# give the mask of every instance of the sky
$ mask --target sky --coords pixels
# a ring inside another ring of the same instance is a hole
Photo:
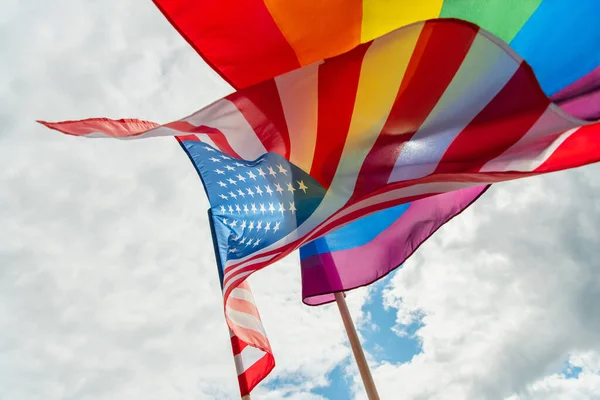
[[[209,205],[194,169],[172,137],[135,141],[93,140],[63,136],[34,123],[37,118],[53,121],[91,117],[131,117],[163,122],[178,119],[233,91],[210,70],[149,1],[4,0],[0,20],[0,269],[0,399],[18,400],[191,399],[238,399],[238,390],[206,214]],[[498,399],[509,400],[600,399],[600,255],[600,164],[494,186],[463,214],[443,227],[394,273],[370,287],[350,292],[347,298],[382,399]],[[253,393],[253,399],[366,399],[335,305],[312,308],[301,304],[299,263],[296,254],[252,276],[250,282],[278,364],[273,372]]]

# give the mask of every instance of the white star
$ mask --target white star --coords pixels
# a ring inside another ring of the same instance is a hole
[[[253,245],[253,247],[255,247],[260,243],[261,239],[256,239],[256,240]]]
[[[233,213],[233,209],[231,205],[229,205],[228,208],[229,213]]]
[[[266,188],[266,192],[270,195],[272,196],[273,192],[269,185],[266,185],[265,188]]]
[[[241,210],[239,204],[236,204],[235,207],[235,209],[238,213],[239,215],[241,212]]]
[[[236,181],[231,178],[228,178],[228,182],[231,184],[233,184],[237,185]]]
[[[231,191],[227,194],[229,194],[229,196],[235,199],[237,199],[237,195]]]
[[[214,162],[218,162],[222,161],[214,157],[212,157],[208,159]]]
[[[221,213],[225,213],[226,211],[225,207],[222,205],[220,207]]]
[[[205,146],[205,150],[210,152],[214,152],[216,150],[214,149],[213,148],[209,146]]]
[[[234,171],[235,169],[235,168],[229,165],[226,165],[225,168],[230,171]]]
[[[231,157],[229,157],[226,155],[221,155],[221,158],[226,160],[230,158]]]
[[[249,211],[249,210],[247,205],[245,203],[243,206],[243,210],[247,215]]]
[[[281,222],[277,221],[274,228],[273,227],[273,232],[277,232],[275,231],[279,230],[280,224],[280,223]]]
[[[265,232],[270,230],[272,228],[270,227],[271,223],[270,220],[268,223],[267,221],[265,228],[264,227]]]
[[[222,187],[227,187],[227,186],[224,182],[220,181],[217,183]]]
[[[293,195],[293,193],[296,189],[293,187],[291,183],[288,183],[287,186],[287,190],[291,192]]]
[[[254,229],[254,221],[250,221],[250,223],[248,227],[250,232],[251,231]]]
[[[254,196],[254,192],[249,188],[247,188],[247,194],[251,196],[252,197]]]
[[[227,200],[228,199],[226,195],[222,194],[218,196],[225,200]]]
[[[262,221],[258,221],[256,225],[256,229],[259,230],[262,228]]]
[[[249,177],[250,178],[254,180],[256,180],[256,175],[251,171],[247,173]]]
[[[236,162],[233,164],[239,167],[244,167],[245,165],[238,162]]]
[[[236,250],[235,248],[232,248],[228,250],[229,253],[233,253],[237,251]]]
[[[280,163],[277,167],[278,167],[278,172],[279,172],[287,176],[287,172],[289,172],[285,169],[283,167]]]
[[[283,190],[279,184],[275,183],[276,191],[281,194],[283,191]]]
[[[238,189],[238,195],[242,197],[243,198],[245,198],[245,193],[240,189]]]
[[[251,210],[255,215],[257,211],[257,209],[255,203],[251,203]]]
[[[269,207],[268,210],[272,212],[271,213],[272,215],[275,210],[274,205],[273,207],[273,203],[269,203]]]
[[[255,193],[261,195],[262,197],[263,192],[261,188],[259,187],[261,186],[255,186]]]
[[[269,166],[268,168],[269,174],[270,175],[275,176],[276,174],[276,173],[273,169],[273,168]]]
[[[223,224],[226,225],[228,225],[228,219],[226,218],[223,219]]]
[[[285,209],[284,205],[283,203],[279,203],[279,208],[278,212],[279,210],[282,214],[283,216]]]
[[[259,210],[264,216],[265,211],[266,212],[265,206],[262,202],[260,205],[260,210]]]
[[[216,169],[213,171],[220,175],[223,174],[225,174],[225,172],[219,169]]]
[[[244,177],[240,174],[238,174],[237,177],[239,181],[245,182],[246,178]]]
[[[246,226],[246,222],[244,219],[242,223],[240,226],[241,229],[245,229],[247,225]]]
[[[291,202],[289,202],[289,211],[293,213],[296,211],[295,204],[293,201]]]
[[[258,168],[257,170],[259,175],[262,177],[264,177],[266,175],[265,172],[261,169],[263,168]]]
[[[243,237],[242,240],[238,243],[243,244],[245,243],[245,239]]]
[[[237,220],[233,220],[233,222],[229,225],[232,227],[236,227],[237,223]]]
[[[299,190],[302,190],[305,194],[306,192],[308,188],[309,187],[305,186],[304,182],[301,180],[302,181],[297,181],[297,182],[299,186]]]

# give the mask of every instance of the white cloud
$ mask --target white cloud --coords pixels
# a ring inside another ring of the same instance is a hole
[[[143,118],[159,122],[178,118],[231,91],[201,60],[151,3],[117,0],[85,3],[66,1],[27,1],[4,4],[0,22],[0,149],[0,398],[14,400],[53,399],[236,399],[238,390],[206,216],[208,204],[195,171],[173,138],[131,142],[81,139],[59,135],[34,123],[35,119],[60,120],[95,116]],[[326,374],[349,353],[336,307],[309,308],[301,304],[298,260],[289,259],[258,274],[251,282],[278,362],[274,377],[298,382],[272,391],[264,387],[257,389],[257,396],[271,398],[316,399],[309,389],[327,383]],[[360,307],[366,296],[366,291],[348,297],[356,319],[361,320]]]
[[[559,374],[569,355],[586,351],[588,361],[600,357],[600,314],[596,311],[600,294],[600,265],[597,254],[598,240],[600,236],[600,203],[597,199],[600,188],[600,166],[595,166],[497,185],[481,198],[472,208],[440,230],[393,278],[384,296],[386,305],[397,308],[398,329],[418,320],[424,325],[416,333],[424,351],[403,365],[382,364],[376,368],[375,377],[384,398],[430,399],[484,398],[542,399],[583,398],[588,399],[598,395],[598,365],[585,369],[576,380]],[[573,365],[588,365],[581,358],[570,358]]]

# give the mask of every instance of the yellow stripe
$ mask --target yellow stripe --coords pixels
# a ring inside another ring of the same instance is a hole
[[[360,167],[377,139],[386,121],[391,110],[406,70],[424,24],[418,24],[391,35],[375,40],[366,52],[362,65],[352,118],[340,163],[329,191],[349,197],[353,190]]]
[[[403,26],[420,21],[438,17],[442,7],[443,0],[363,0],[363,13],[361,35],[361,44],[381,36]]]

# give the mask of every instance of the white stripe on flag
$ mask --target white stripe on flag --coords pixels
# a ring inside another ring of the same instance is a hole
[[[233,150],[244,159],[249,160],[254,160],[264,154],[266,150],[264,146],[257,136],[251,126],[236,106],[230,101],[226,99],[222,99],[218,101],[186,118],[183,120],[195,126],[205,125],[218,129],[223,133]]]
[[[265,337],[266,337],[266,333],[264,330],[261,320],[248,313],[238,311],[230,308],[226,308],[227,317],[231,320],[232,323],[241,327],[255,331]]]
[[[556,112],[556,107],[551,104],[525,135],[499,156],[485,164],[481,169],[480,172],[505,171],[531,171],[539,167],[572,132],[568,130],[576,125]],[[549,146],[552,141],[554,143]]]
[[[251,346],[246,346],[240,353],[234,356],[234,358],[237,374],[240,375],[242,374],[258,361],[266,355],[266,353],[259,349]]]
[[[519,63],[501,48],[489,45],[489,39],[478,34],[456,74],[440,99],[421,127],[408,142],[404,144],[389,178],[389,182],[396,182],[424,177],[434,172],[444,154],[452,142],[489,102],[495,97],[517,70]],[[472,76],[482,70],[495,79],[474,80]]]
[[[254,304],[254,299],[252,293],[248,290],[238,287],[234,289],[233,289],[230,295],[232,297],[240,300],[244,300],[250,303]]]
[[[284,74],[274,79],[279,93],[290,138],[290,161],[306,172],[310,172],[315,150],[317,135],[318,113],[318,78],[319,66],[321,62]]]

